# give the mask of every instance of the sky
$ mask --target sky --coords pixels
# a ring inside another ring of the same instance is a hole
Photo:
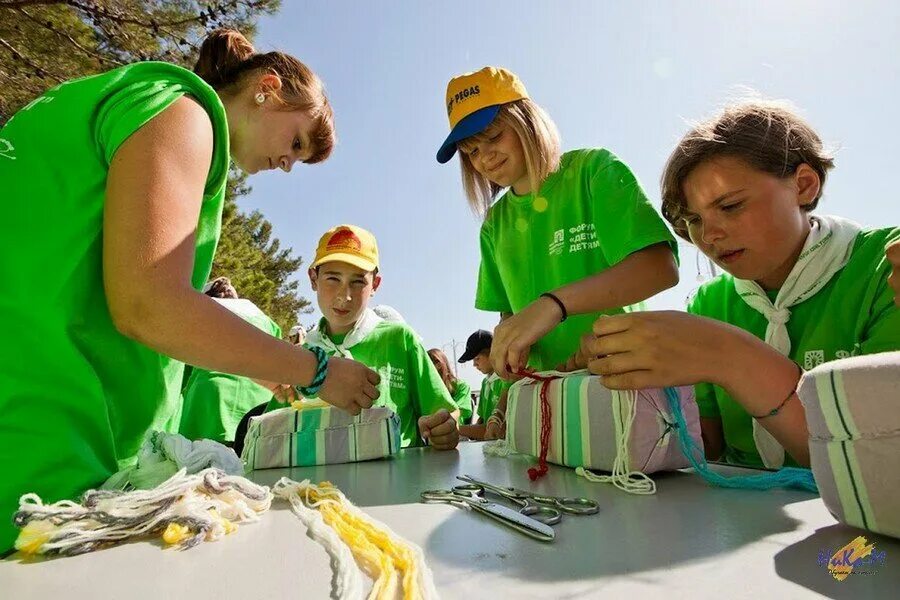
[[[900,88],[900,4],[825,0],[732,2],[474,1],[310,2],[284,0],[279,14],[261,20],[255,42],[258,50],[282,49],[303,61],[322,77],[334,109],[339,142],[330,160],[317,166],[296,165],[291,173],[267,172],[251,177],[252,192],[239,203],[244,210],[260,210],[274,224],[274,234],[308,262],[322,233],[336,224],[352,223],[373,231],[379,243],[383,282],[373,301],[395,307],[430,346],[461,354],[468,334],[479,328],[492,330],[499,316],[473,308],[479,260],[479,220],[469,209],[461,186],[458,159],[440,166],[434,156],[449,129],[443,102],[448,78],[489,65],[506,67],[521,77],[533,99],[547,110],[560,130],[563,149],[607,147],[631,167],[658,210],[659,177],[666,158],[691,121],[706,117],[724,104],[749,93],[792,101],[836,153],[836,169],[829,175],[818,211],[848,217],[870,227],[900,223],[900,201],[894,191],[900,129],[895,109]],[[680,310],[695,288],[710,274],[691,245],[680,243],[680,285],[647,301],[650,309]],[[468,363],[458,374],[477,388],[481,377]],[[301,293],[316,304],[304,269],[299,275]],[[318,311],[300,318],[307,328],[320,317]]]

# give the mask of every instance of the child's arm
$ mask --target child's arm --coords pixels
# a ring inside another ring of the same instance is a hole
[[[508,397],[508,387],[502,391],[496,406],[487,420],[485,430],[485,440],[490,440],[499,439],[505,436],[506,426],[507,401]]]
[[[700,417],[701,435],[704,446],[705,457],[709,460],[719,460],[724,453],[725,449],[724,433],[721,418],[716,418]]]
[[[682,312],[669,311],[638,313],[600,317],[594,325],[594,336],[582,350],[591,372],[601,376],[604,386],[613,389],[635,389],[696,384],[704,381],[719,385],[752,416],[763,417],[757,419],[799,464],[809,466],[808,434],[805,414],[795,392],[800,373],[796,364],[750,333],[726,323]],[[706,453],[720,455],[721,425],[718,431],[705,419],[707,428],[703,433],[704,441],[709,439],[712,446]],[[764,417],[777,407],[777,414]]]
[[[213,130],[204,108],[186,96],[178,100],[125,140],[114,154],[107,179],[103,221],[103,281],[111,319],[120,333],[166,356],[206,369],[288,384],[308,385],[313,380],[317,365],[314,354],[268,335],[191,287],[195,256],[196,229],[213,147]],[[321,398],[355,414],[377,399],[378,374],[357,362],[331,359]]]
[[[678,283],[678,271],[674,256],[668,243],[658,243],[634,252],[617,264],[599,273],[551,291],[562,303],[568,315],[597,312],[638,303]],[[561,309],[551,298],[540,297],[518,313],[502,321],[495,329],[491,352],[491,361],[496,374],[505,379],[526,366],[530,347],[538,340],[558,325],[563,317]]]
[[[473,440],[481,441],[485,439],[485,430],[486,426],[480,423],[479,424],[469,425],[463,425],[459,426],[459,434]]]

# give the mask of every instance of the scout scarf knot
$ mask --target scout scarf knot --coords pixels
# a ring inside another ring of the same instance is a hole
[[[372,309],[366,308],[350,332],[349,331],[341,344],[335,344],[326,334],[324,317],[319,323],[307,336],[306,343],[311,346],[318,346],[332,354],[346,358],[353,358],[350,348],[366,338],[384,319],[376,314]]]
[[[814,216],[810,215],[811,228],[799,257],[773,302],[755,281],[734,278],[735,288],[738,294],[749,306],[763,315],[768,322],[764,341],[785,356],[790,356],[791,342],[786,325],[790,318],[790,307],[800,303],[819,292],[848,262],[858,235],[862,230],[861,226],[853,221],[833,216]],[[785,449],[754,419],[753,424],[754,438],[757,448],[765,466],[771,468],[783,466]]]

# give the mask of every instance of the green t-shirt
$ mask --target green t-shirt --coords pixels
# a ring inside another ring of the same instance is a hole
[[[9,547],[15,534],[9,521],[20,494],[36,491],[46,502],[74,497],[131,462],[148,430],[164,428],[178,406],[183,365],[119,333],[111,320],[104,292],[102,261],[103,219],[106,180],[111,160],[122,142],[184,94],[194,97],[209,113],[214,133],[214,150],[197,226],[193,286],[199,290],[208,277],[218,238],[229,159],[227,123],[224,108],[215,91],[192,72],[166,63],[144,62],[58,85],[16,113],[0,131],[0,179],[3,183],[3,219],[0,228],[0,365],[0,464],[5,465],[0,495],[0,550]]]
[[[486,423],[489,417],[497,406],[502,394],[504,390],[508,389],[511,383],[505,381],[495,374],[491,374],[483,379],[480,390],[477,408],[477,414],[479,418],[479,423]]]
[[[560,168],[545,180],[537,195],[516,196],[510,189],[491,208],[481,230],[481,262],[475,302],[476,308],[488,311],[517,313],[544,293],[596,274],[617,264],[630,254],[658,243],[668,243],[677,257],[677,245],[668,228],[652,206],[629,168],[605,149],[584,149],[564,153]],[[529,365],[539,370],[552,369],[563,363],[577,350],[581,336],[590,330],[600,312],[571,316],[531,347]],[[608,314],[622,313],[623,309],[604,311]]]
[[[253,408],[269,401],[273,397],[270,390],[245,377],[194,367],[184,391],[182,411],[179,420],[179,433],[192,440],[208,439],[220,442],[234,441],[235,431],[243,416]],[[217,299],[218,302],[259,329],[277,338],[281,337],[281,328],[254,304],[247,299]]]
[[[471,393],[471,388],[465,381],[458,379],[455,384],[451,397],[460,411],[460,423],[469,423],[473,413]]]
[[[891,268],[885,257],[885,245],[900,238],[900,227],[861,232],[858,236],[848,263],[814,296],[790,308],[791,316],[786,326],[791,340],[791,356],[805,371],[828,361],[857,355],[900,350],[900,311],[893,303],[893,293],[887,282]],[[745,410],[720,387],[709,384],[700,384],[695,387],[701,417],[721,418],[726,446],[725,459],[730,462],[755,466],[763,466],[752,436],[752,419]],[[689,312],[729,323],[764,339],[767,323],[762,314],[748,306],[736,293],[732,276],[726,273],[701,286],[688,308]],[[784,463],[789,466],[797,466],[788,454]],[[772,291],[769,297],[774,300],[778,291]]]
[[[418,429],[418,417],[432,414],[443,408],[452,413],[457,407],[439,374],[414,330],[408,324],[382,320],[361,340],[348,349],[354,359],[379,373],[381,380],[379,387],[380,396],[374,405],[388,407],[401,418],[401,447],[424,445]],[[341,343],[346,336],[336,336],[329,338],[336,343]],[[269,409],[284,407],[272,401]],[[324,318],[319,324],[319,331],[324,331]],[[333,354],[332,350],[325,348],[328,352]]]

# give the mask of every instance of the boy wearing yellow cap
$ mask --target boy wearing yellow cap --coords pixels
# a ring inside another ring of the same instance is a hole
[[[323,348],[327,353],[354,359],[381,374],[380,395],[376,405],[389,407],[400,416],[402,447],[417,446],[426,441],[439,450],[456,448],[459,438],[457,422],[459,411],[415,332],[405,323],[387,320],[376,314],[367,304],[381,283],[376,240],[367,230],[351,225],[339,225],[322,235],[309,273],[310,281],[323,317],[307,335],[306,344]]]
[[[481,229],[481,261],[475,303],[477,309],[498,312],[505,317],[494,331],[490,357],[494,371],[503,379],[527,366],[542,370],[554,369],[578,349],[580,339],[601,314],[615,314],[677,283],[676,242],[629,168],[612,153],[602,147],[561,152],[557,129],[548,115],[529,96],[521,80],[505,68],[487,67],[454,78],[448,83],[445,106],[452,130],[437,153],[438,162],[447,163],[459,149],[464,189],[472,208],[485,219]]]

